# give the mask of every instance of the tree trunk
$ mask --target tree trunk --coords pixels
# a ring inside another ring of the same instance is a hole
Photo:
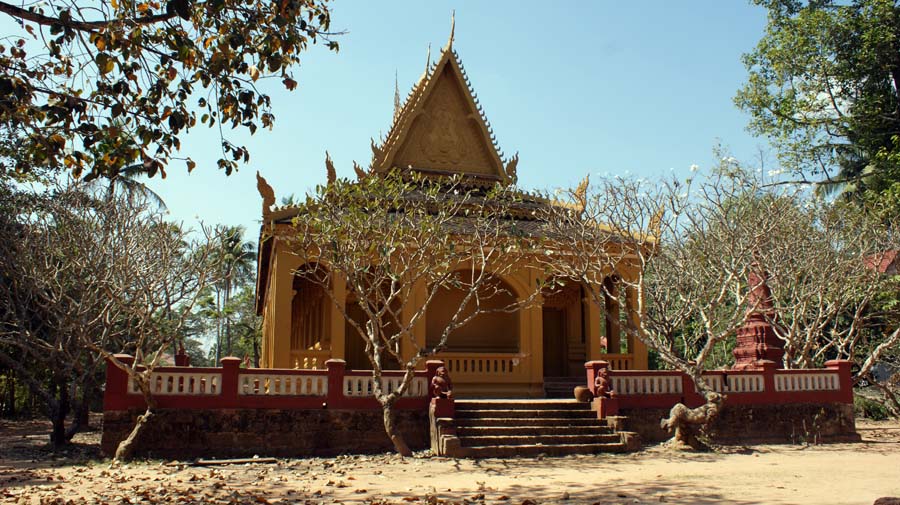
[[[222,327],[221,318],[223,311],[221,305],[221,295],[218,289],[216,289],[216,336],[215,361],[214,366],[218,366],[221,361],[221,345]]]
[[[900,416],[900,404],[895,393],[890,388],[890,387],[872,378],[870,373],[871,383],[877,387],[881,392],[885,401],[885,405],[891,412],[893,416]]]
[[[673,438],[666,443],[670,448],[678,450],[702,450],[707,449],[707,445],[698,437],[709,429],[721,410],[725,397],[715,392],[709,392],[704,395],[707,402],[698,408],[691,409],[680,403],[676,404],[671,410],[668,418],[661,420],[660,426],[673,434]]]
[[[5,383],[7,388],[6,393],[7,399],[4,414],[12,419],[16,414],[16,384],[14,372],[10,369],[7,374]]]
[[[407,445],[400,432],[396,429],[392,404],[388,403],[383,405],[383,418],[385,430],[388,436],[392,442],[397,453],[404,457],[412,456],[412,452]]]
[[[231,332],[231,325],[230,316],[225,315],[225,324],[226,346],[227,356],[232,356],[233,354]],[[227,308],[227,306],[230,300],[230,280],[227,280],[226,283],[224,300],[223,304],[223,308]]]
[[[133,457],[137,442],[145,429],[154,415],[155,415],[149,405],[144,414],[139,416],[134,427],[126,439],[120,442],[116,450],[114,459],[118,461],[128,461]]]
[[[73,420],[66,432],[66,440],[71,441],[72,437],[80,431],[90,428],[90,406],[93,395],[93,389],[91,385],[86,382],[83,386],[81,401],[75,403],[72,409],[74,413]]]
[[[64,381],[57,381],[55,378],[53,388],[58,396],[58,400],[56,405],[50,407],[50,414],[52,426],[52,431],[50,437],[50,441],[54,448],[59,448],[65,445],[69,441],[66,437],[65,420],[69,412],[69,397],[68,388]]]

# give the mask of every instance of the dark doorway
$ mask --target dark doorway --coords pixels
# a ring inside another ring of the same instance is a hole
[[[542,311],[543,317],[543,369],[545,377],[563,377],[568,375],[567,364],[566,309],[544,307]]]

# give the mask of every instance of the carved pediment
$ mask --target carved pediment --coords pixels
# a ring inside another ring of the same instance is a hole
[[[384,144],[374,151],[373,166],[375,171],[382,172],[395,168],[443,174],[463,174],[510,183],[513,178],[507,174],[487,122],[482,114],[452,47],[444,48],[440,59],[430,72],[426,71],[395,118],[395,122]]]
[[[502,169],[494,158],[493,147],[484,137],[477,112],[469,107],[465,95],[465,88],[449,67],[445,66],[435,85],[420,111],[413,120],[405,140],[401,145],[394,160],[394,165],[402,168],[411,167],[421,169],[501,177]]]

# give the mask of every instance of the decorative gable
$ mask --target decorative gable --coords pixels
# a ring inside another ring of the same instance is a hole
[[[376,172],[385,172],[394,168],[444,175],[462,174],[480,179],[505,183],[514,182],[516,158],[505,168],[489,125],[483,115],[452,45],[448,44],[437,63],[426,71],[411,92],[403,106],[395,116],[394,123],[382,146],[373,145],[372,169]]]

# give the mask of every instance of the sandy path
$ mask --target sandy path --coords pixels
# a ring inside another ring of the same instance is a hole
[[[870,504],[880,496],[900,496],[900,422],[887,423],[860,423],[863,443],[814,446],[762,445],[749,449],[732,447],[718,453],[674,454],[655,446],[635,454],[475,461],[420,457],[403,459],[391,455],[281,460],[274,464],[252,464],[217,467],[196,467],[151,461],[111,468],[109,461],[89,459],[95,456],[90,433],[70,457],[51,456],[41,449],[26,450],[27,443],[39,436],[0,425],[0,501],[17,503],[61,503],[135,503],[172,502],[195,503],[510,503],[619,503]]]

